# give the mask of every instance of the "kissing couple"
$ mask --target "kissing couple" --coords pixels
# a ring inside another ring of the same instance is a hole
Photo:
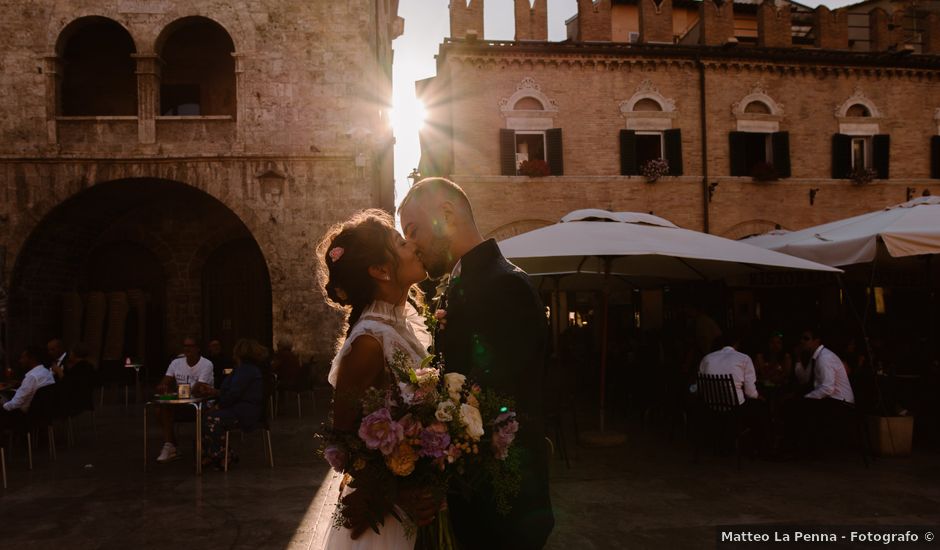
[[[334,432],[355,434],[363,421],[363,400],[377,392],[392,392],[403,382],[393,364],[403,355],[415,365],[423,364],[430,348],[446,360],[446,372],[458,373],[478,386],[511,398],[518,426],[514,444],[520,476],[508,509],[498,509],[496,491],[491,483],[462,484],[463,490],[436,491],[419,484],[398,489],[385,519],[377,527],[367,519],[380,495],[370,494],[370,487],[355,483],[356,471],[347,468],[343,483],[335,483],[324,507],[342,511],[342,517],[313,547],[332,549],[412,549],[416,544],[414,533],[399,519],[404,516],[417,526],[430,524],[441,510],[446,510],[457,547],[462,549],[493,548],[542,549],[555,523],[549,496],[549,447],[544,435],[543,400],[547,322],[543,305],[527,275],[503,257],[495,241],[481,237],[468,196],[457,184],[442,178],[428,178],[413,185],[398,210],[404,235],[399,234],[390,215],[380,210],[364,210],[330,229],[318,246],[319,277],[330,304],[348,313],[348,330],[332,364],[328,381],[335,388],[332,413]],[[426,316],[441,321],[429,329],[411,301],[414,287],[428,277],[447,281],[445,289],[433,301],[437,309]]]

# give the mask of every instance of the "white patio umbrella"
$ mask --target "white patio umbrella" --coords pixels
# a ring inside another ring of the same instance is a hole
[[[531,275],[582,273],[597,273],[605,275],[618,275],[637,282],[665,282],[679,280],[715,280],[766,270],[804,270],[840,272],[834,268],[716,236],[680,228],[667,220],[648,214],[629,212],[612,212],[596,209],[573,211],[556,224],[531,231],[502,241],[499,245],[504,255]],[[600,431],[604,433],[604,380],[606,368],[607,305],[605,300],[602,334],[600,407]]]
[[[774,232],[745,239],[741,242],[784,253],[832,266],[843,266],[874,261],[882,246],[885,253],[893,258],[940,253],[940,197],[929,196],[920,198],[865,214],[796,231],[782,233]]]

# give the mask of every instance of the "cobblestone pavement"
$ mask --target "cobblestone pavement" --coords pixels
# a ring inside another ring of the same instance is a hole
[[[54,548],[87,549],[170,548],[307,550],[313,538],[314,511],[319,509],[324,494],[318,491],[329,470],[315,454],[312,433],[323,417],[311,415],[309,401],[302,420],[289,405],[274,425],[275,470],[264,465],[260,434],[232,438],[241,451],[241,462],[227,473],[208,471],[198,478],[192,468],[191,425],[181,428],[181,460],[165,465],[151,464],[149,472],[142,471],[142,409],[111,404],[98,414],[95,432],[87,415],[76,422],[77,444],[66,450],[61,428],[58,461],[52,462],[42,448],[35,455],[35,470],[28,471],[22,442],[7,455],[9,488],[0,492],[3,546],[20,550]],[[553,460],[553,498],[558,522],[547,546],[552,549],[647,548],[715,548],[715,525],[736,524],[940,524],[940,480],[937,451],[921,451],[906,459],[879,459],[867,469],[855,453],[835,451],[818,460],[781,463],[745,460],[739,471],[732,458],[707,454],[695,465],[684,439],[630,425],[626,445],[613,449],[591,449],[570,445],[571,469],[560,460]],[[150,446],[152,454],[160,449],[154,428]]]

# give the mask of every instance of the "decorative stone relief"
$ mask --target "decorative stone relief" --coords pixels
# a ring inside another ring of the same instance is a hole
[[[524,77],[517,86],[515,91],[511,96],[499,99],[500,114],[506,119],[506,128],[518,130],[544,130],[554,127],[553,117],[558,111],[557,103],[542,92],[540,86],[533,77]],[[542,109],[516,109],[517,104],[524,99],[533,99],[541,105]]]
[[[762,82],[756,82],[750,92],[737,102],[731,104],[731,110],[736,119],[737,132],[775,133],[779,131],[780,123],[784,115],[784,105],[773,99],[766,91]],[[768,108],[769,113],[757,113],[747,112],[747,107],[757,101]]]
[[[673,128],[673,122],[678,116],[674,99],[666,97],[655,87],[650,79],[644,79],[630,98],[619,103],[620,114],[625,118],[626,128],[632,130],[648,130],[655,131]],[[661,109],[657,111],[635,111],[637,104],[644,100],[649,100],[658,104]]]
[[[834,114],[839,123],[839,133],[848,135],[865,136],[876,135],[880,133],[880,122],[882,118],[882,114],[873,101],[867,97],[857,84],[853,94],[835,109]],[[847,112],[854,105],[862,105],[869,111],[870,117],[847,116]]]

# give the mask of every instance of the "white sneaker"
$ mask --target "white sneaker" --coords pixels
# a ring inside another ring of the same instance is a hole
[[[156,460],[161,463],[168,462],[174,460],[178,458],[176,446],[173,443],[166,442],[163,447],[160,454]]]

